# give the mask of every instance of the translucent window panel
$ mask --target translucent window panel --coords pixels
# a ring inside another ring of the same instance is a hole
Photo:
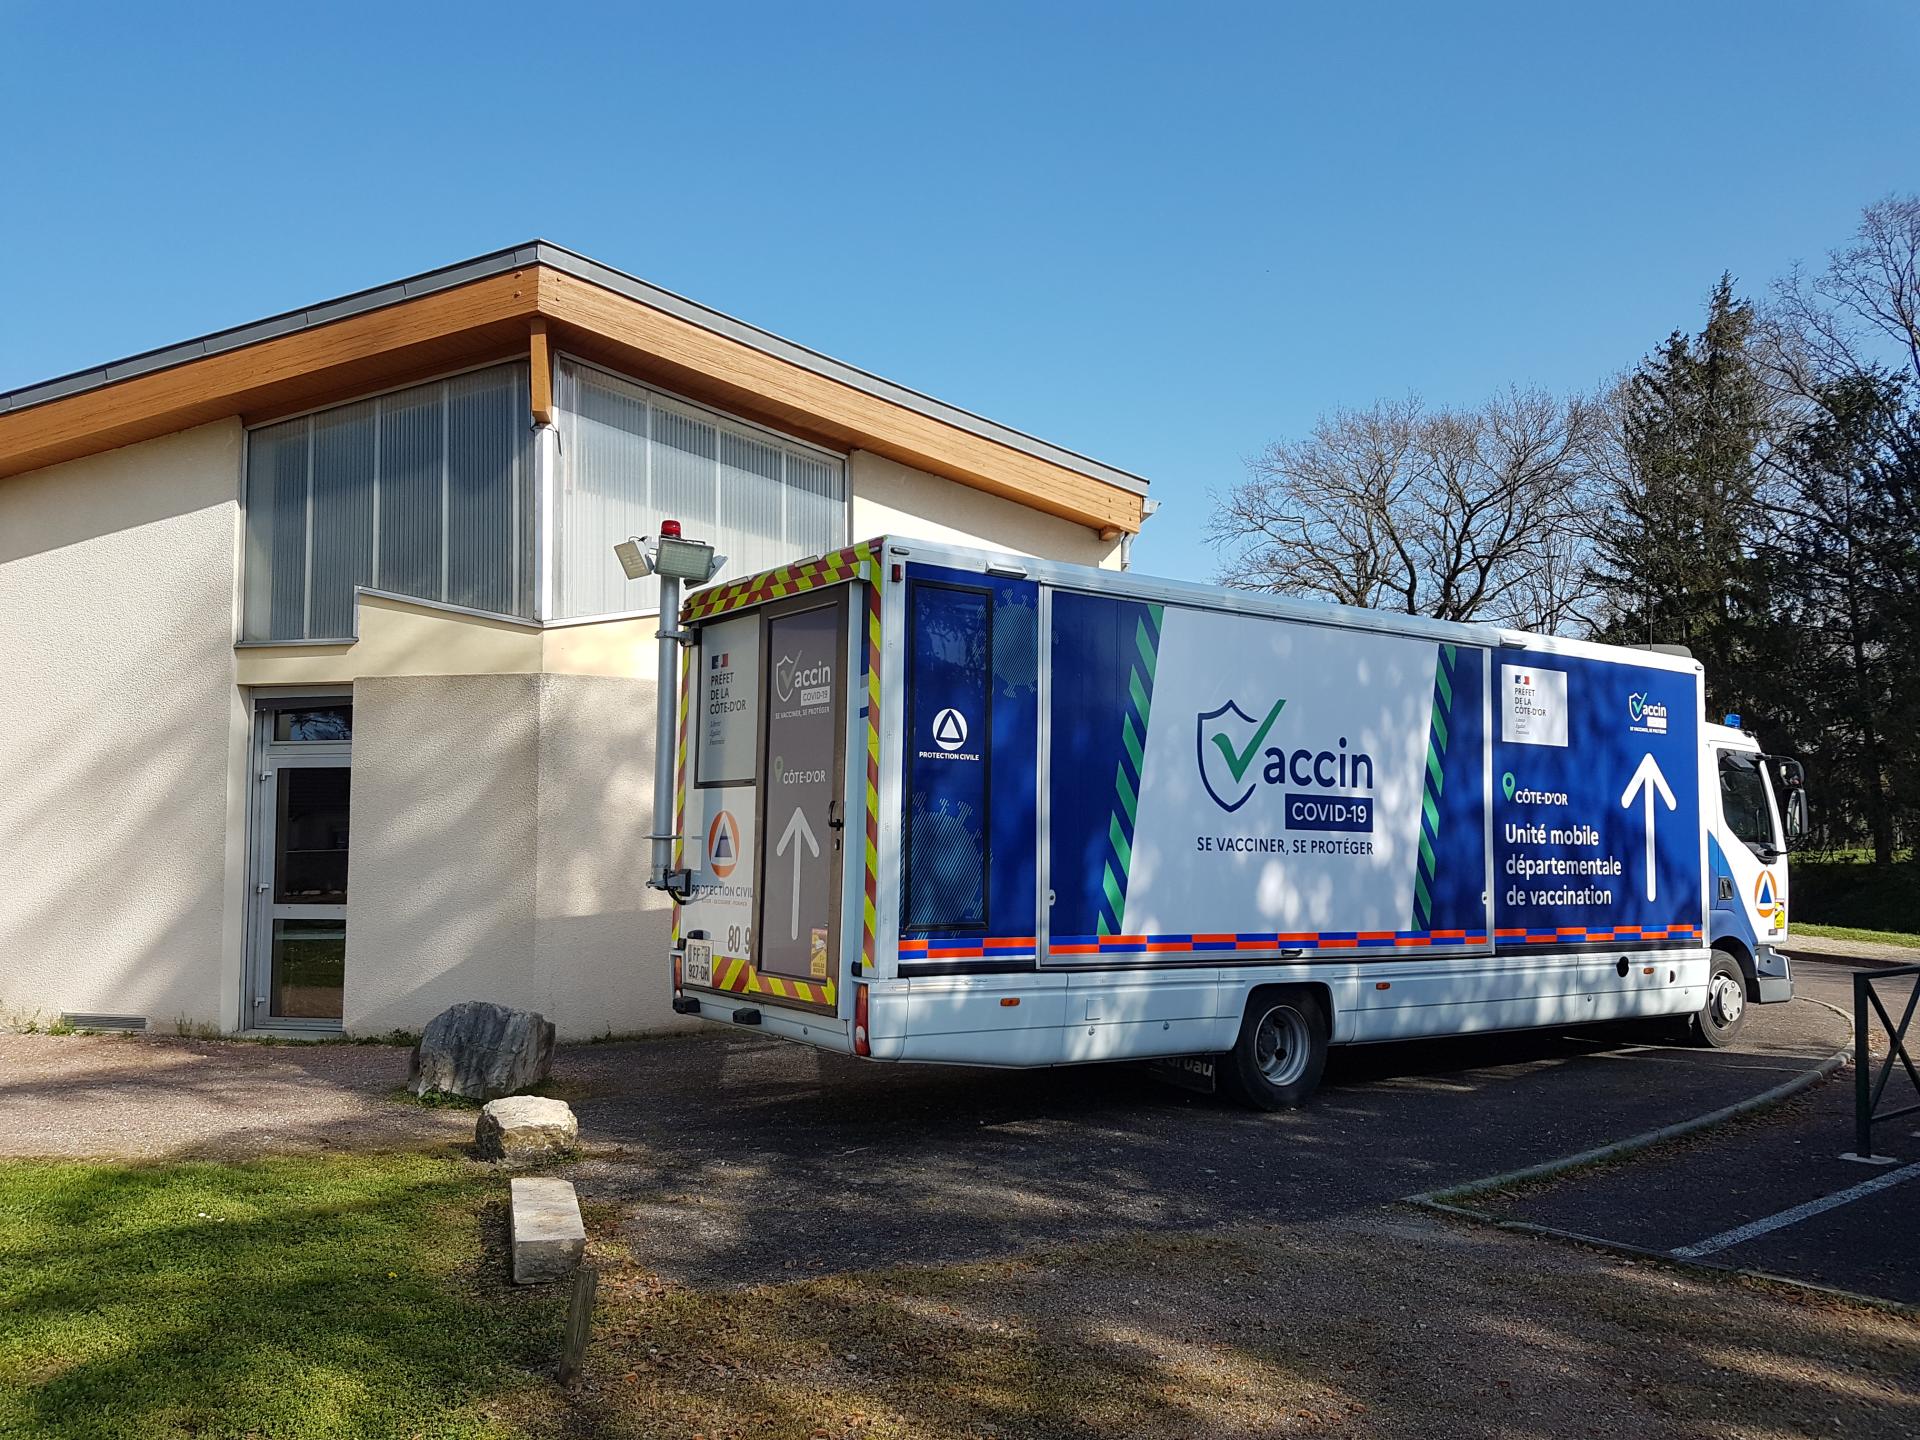
[[[774,567],[790,559],[785,543],[787,490],[783,475],[783,454],[777,447],[732,433],[720,434],[719,504],[719,529],[730,537],[727,553],[730,569],[737,574],[749,574]]]
[[[441,600],[444,575],[442,545],[445,490],[443,467],[446,418],[442,388],[438,384],[385,398],[380,423],[381,448],[377,587],[401,594]]]
[[[659,515],[682,520],[690,537],[710,533],[717,518],[717,427],[676,407],[669,408],[656,402],[652,408],[652,437],[650,451],[650,502]]]
[[[312,446],[312,516],[311,599],[307,609],[307,633],[318,636],[347,636],[353,632],[354,587],[372,583],[375,486],[378,429],[377,402],[369,401],[316,415],[309,418]]]
[[[350,819],[350,768],[289,766],[277,770],[277,808],[275,832],[273,903],[277,905],[346,904],[347,896]]]
[[[275,1018],[340,1019],[343,1012],[345,921],[277,919],[273,923],[271,970],[271,1013]]]
[[[595,367],[564,360],[557,367],[561,476],[556,519],[556,619],[651,609],[659,604],[656,580],[627,581],[611,550],[630,535],[654,535],[662,519],[681,520],[689,537],[710,540],[728,562],[720,577],[745,575],[845,544],[845,469],[841,461],[741,422],[653,392]]]
[[[458,377],[447,383],[449,478],[447,513],[447,560],[445,601],[500,613],[526,613],[524,589],[530,593],[531,573],[521,543],[520,528],[529,508],[522,484],[522,433],[531,424],[517,372],[495,370]]]
[[[563,481],[557,512],[556,610],[563,617],[603,614],[637,607],[637,595],[658,593],[652,580],[629,587],[610,547],[629,536],[653,531],[647,504],[650,416],[645,392],[602,372],[561,368],[562,405],[561,462]]]
[[[354,633],[354,587],[364,585],[424,599],[529,617],[533,614],[533,482],[526,366],[514,363],[355,403],[250,432],[248,460],[248,544],[242,634],[249,640],[345,639]]]
[[[250,438],[243,636],[250,640],[305,635],[307,489],[310,437],[308,421],[304,418],[254,432]]]

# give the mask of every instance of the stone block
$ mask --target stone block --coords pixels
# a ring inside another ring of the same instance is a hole
[[[559,1157],[577,1146],[578,1123],[569,1106],[561,1100],[532,1096],[510,1096],[488,1102],[481,1111],[476,1124],[475,1145],[481,1158],[524,1164]]]
[[[574,1187],[570,1182],[552,1177],[518,1177],[511,1180],[510,1241],[512,1280],[520,1285],[564,1279],[577,1268],[584,1253],[585,1231]]]

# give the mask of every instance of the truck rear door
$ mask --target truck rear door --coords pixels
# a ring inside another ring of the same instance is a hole
[[[758,878],[753,964],[776,998],[786,989],[801,997],[834,979],[839,952],[844,822],[846,701],[847,587],[842,586],[766,608],[762,650],[765,666],[756,870]],[[780,985],[781,980],[802,982],[798,988]],[[823,1001],[808,1001],[817,1008],[832,1009]]]

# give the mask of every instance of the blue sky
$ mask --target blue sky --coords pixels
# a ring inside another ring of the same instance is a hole
[[[1151,477],[1162,507],[1136,552],[1143,570],[1208,575],[1208,494],[1238,480],[1245,456],[1333,407],[1413,392],[1434,403],[1470,402],[1510,382],[1584,390],[1696,316],[1722,269],[1751,289],[1845,238],[1864,202],[1920,187],[1920,6],[1880,3],[1061,5],[928,4],[641,7],[49,6],[2,0],[0,246],[15,284],[0,319],[0,390],[541,235],[902,382]]]

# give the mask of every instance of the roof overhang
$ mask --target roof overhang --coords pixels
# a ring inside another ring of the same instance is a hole
[[[566,349],[678,393],[840,450],[863,449],[1105,532],[1136,532],[1144,516],[1146,481],[845,364],[546,242],[534,243],[0,396],[0,477],[32,470],[228,417],[259,422],[495,359]],[[542,406],[543,377],[535,378],[535,409]]]

